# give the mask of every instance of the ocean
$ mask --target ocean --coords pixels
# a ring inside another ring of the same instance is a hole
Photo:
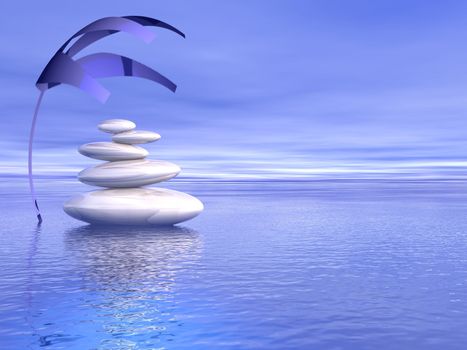
[[[205,210],[199,217],[172,228],[91,226],[68,217],[62,210],[62,203],[74,193],[89,189],[61,179],[39,180],[39,198],[45,221],[38,227],[24,180],[18,186],[13,179],[4,179],[1,186],[2,197],[0,223],[0,350],[47,349],[202,349],[225,350],[296,349],[380,349],[466,349],[467,340],[467,183],[460,181],[332,180],[312,181],[172,181],[168,186],[194,195],[204,202]]]

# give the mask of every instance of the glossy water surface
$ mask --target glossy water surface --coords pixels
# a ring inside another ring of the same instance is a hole
[[[0,349],[216,349],[466,349],[467,340],[467,184],[454,182],[369,183],[361,182],[292,182],[239,184],[226,183],[170,184],[173,188],[197,195],[205,204],[205,212],[195,219],[175,228],[125,228],[88,226],[65,216],[60,204],[77,189],[63,185],[60,190],[44,189],[41,196],[45,222],[37,228],[26,191],[2,185],[0,250]]]

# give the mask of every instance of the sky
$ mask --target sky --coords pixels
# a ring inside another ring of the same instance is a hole
[[[139,128],[159,132],[163,139],[147,146],[152,158],[172,161],[182,167],[181,178],[243,179],[430,178],[465,178],[467,173],[467,26],[465,19],[467,3],[463,1],[328,0],[142,1],[19,1],[3,2],[0,6],[0,117],[4,124],[0,131],[0,176],[23,175],[27,174],[27,142],[32,113],[38,94],[34,84],[46,63],[67,38],[89,22],[104,16],[137,15],[150,16],[172,24],[186,34],[186,40],[162,28],[152,28],[157,38],[148,45],[122,32],[90,46],[81,55],[97,52],[112,52],[126,55],[148,65],[173,80],[179,86],[175,94],[151,82],[135,78],[109,78],[101,81],[112,93],[107,103],[102,104],[76,88],[62,85],[47,91],[39,114],[34,149],[34,172],[40,176],[75,176],[77,171],[100,162],[80,156],[76,149],[83,143],[109,140],[109,136],[97,130],[96,125],[103,119],[126,118],[134,121]]]

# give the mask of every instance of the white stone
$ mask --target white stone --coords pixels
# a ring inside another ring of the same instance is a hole
[[[166,189],[156,188],[136,188],[132,189],[108,189],[95,191],[77,195],[73,197],[64,204],[64,211],[69,215],[79,220],[94,224],[131,225],[171,225],[188,220],[196,216],[203,210],[204,206],[197,198],[181,192]]]
[[[108,119],[110,120],[105,120],[98,124],[98,129],[107,133],[112,133],[112,134],[124,132],[132,130],[136,127],[135,123],[129,120],[121,119]]]
[[[154,132],[141,130],[133,130],[131,131],[123,132],[113,135],[112,141],[119,143],[128,144],[141,144],[153,142],[158,140],[162,137],[160,135]]]
[[[103,187],[120,188],[138,187],[156,183],[168,180],[176,176],[182,170],[176,165],[167,161],[140,159],[142,160],[120,161],[103,163],[97,166],[85,169],[79,173],[78,177],[80,181],[86,184]]]
[[[148,151],[141,147],[137,146],[123,144],[111,142],[96,142],[92,143],[85,144],[79,147],[79,153],[85,156],[96,159],[109,161],[113,161],[132,160],[145,158],[148,154]]]

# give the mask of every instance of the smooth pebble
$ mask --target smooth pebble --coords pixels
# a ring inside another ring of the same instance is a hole
[[[79,220],[93,224],[134,225],[173,225],[190,219],[198,215],[204,208],[203,204],[196,198],[185,193],[172,190],[157,188],[135,188],[131,189],[108,189],[95,191],[77,195],[73,197],[64,204],[64,211],[69,215]]]
[[[104,187],[117,188],[126,188],[143,186],[168,180],[176,176],[181,171],[180,167],[175,164],[166,161],[141,159],[142,160],[120,161],[103,163],[97,166],[88,168],[80,172],[78,176],[79,180],[85,184]]]
[[[79,153],[85,156],[96,159],[109,161],[113,161],[132,160],[145,158],[148,154],[147,150],[141,147],[137,146],[122,144],[111,142],[96,142],[92,143],[85,144],[79,147]]]
[[[128,144],[141,144],[153,142],[158,140],[162,137],[155,132],[142,130],[133,130],[131,131],[123,132],[113,135],[112,141],[119,143]]]
[[[102,121],[99,125],[98,123],[98,129],[107,133],[111,133],[114,134],[118,133],[125,132],[132,130],[136,127],[135,123],[129,120],[121,119],[110,119]]]

